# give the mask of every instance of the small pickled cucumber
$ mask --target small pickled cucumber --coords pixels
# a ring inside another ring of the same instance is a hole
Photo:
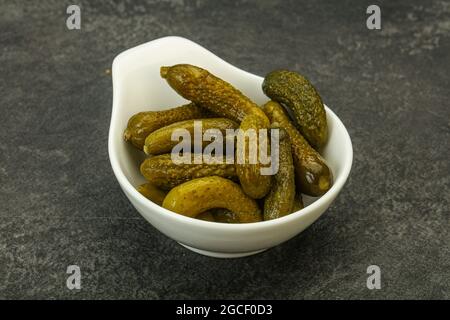
[[[289,137],[284,129],[279,129],[277,123],[273,124],[273,128],[279,130],[279,144],[278,149],[276,146],[272,146],[275,150],[275,155],[279,154],[274,161],[278,161],[278,171],[273,178],[272,187],[264,202],[264,220],[269,220],[278,218],[292,213],[295,197],[296,190],[295,187],[295,177],[292,154]]]
[[[166,195],[166,193],[150,183],[146,183],[137,187],[137,190],[148,199],[159,205],[162,205],[162,203]]]
[[[168,190],[187,181],[197,178],[214,175],[232,179],[236,177],[235,164],[226,164],[225,162],[217,164],[206,164],[208,163],[194,164],[193,160],[190,164],[184,163],[178,164],[173,162],[170,154],[163,154],[147,158],[141,165],[140,170],[142,175],[150,182],[156,186],[164,190]]]
[[[167,125],[180,121],[198,118],[205,118],[214,116],[211,112],[192,103],[190,103],[185,105],[162,111],[154,111],[140,112],[134,115],[129,119],[127,127],[124,133],[124,139],[132,143],[136,147],[140,149],[143,148],[146,137],[152,132]]]
[[[186,99],[223,117],[230,118],[240,123],[246,115],[254,113],[259,114],[263,119],[266,118],[260,108],[246,96],[227,82],[215,76],[206,70],[199,67],[187,64],[180,64],[169,67],[161,67],[160,73],[162,77],[166,79],[169,85],[178,93]],[[270,124],[267,122],[266,127]]]
[[[267,128],[266,120],[255,114],[250,114],[243,119],[240,126],[241,133],[244,138],[241,143],[245,141],[245,145],[236,152],[236,158],[241,158],[244,162],[236,160],[236,172],[243,190],[246,194],[255,199],[263,198],[269,191],[271,186],[271,175],[261,175],[261,169],[263,166],[260,161],[261,151],[263,151],[260,147],[261,142],[259,135],[259,130]],[[250,150],[251,139],[249,138],[250,130],[252,130],[255,134],[256,150]],[[250,151],[256,153],[253,163],[250,163]],[[266,139],[265,143],[269,144],[268,139]],[[270,154],[269,150],[266,151]]]
[[[262,220],[261,212],[256,201],[247,196],[242,190],[239,185],[227,179],[216,176],[210,176],[192,180],[184,183],[172,189],[167,195],[163,203],[163,207],[174,212],[190,217],[196,217],[201,213],[214,208],[225,208],[235,213],[240,223],[244,223],[257,222]]]
[[[314,86],[303,76],[295,72],[284,70],[278,70],[267,74],[262,85],[264,93],[273,100],[283,104],[292,111],[295,125],[306,139],[313,147],[318,148],[322,147],[327,141],[328,132],[326,114],[322,100]]]
[[[170,153],[175,145],[179,144],[179,141],[172,141],[172,133],[180,129],[186,130],[191,135],[192,146],[194,141],[194,131],[195,125],[201,123],[201,134],[203,135],[207,129],[219,129],[224,137],[227,129],[236,129],[239,125],[235,122],[226,118],[211,118],[209,119],[198,119],[181,121],[161,128],[149,134],[145,140],[144,151],[147,154],[157,154]],[[206,145],[211,142],[205,142]],[[202,136],[198,138],[202,140]]]
[[[314,150],[294,126],[289,119],[282,106],[275,101],[269,101],[262,107],[272,122],[278,122],[281,127],[287,132],[290,138],[292,149],[297,187],[300,187],[300,192],[313,196],[321,196],[332,187],[333,179],[332,173],[325,161],[316,150]]]

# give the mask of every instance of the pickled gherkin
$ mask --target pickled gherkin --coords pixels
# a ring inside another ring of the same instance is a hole
[[[240,223],[244,223],[257,222],[262,220],[261,210],[255,200],[249,197],[244,193],[239,185],[227,179],[216,176],[210,176],[192,180],[184,183],[172,189],[167,195],[163,203],[163,207],[174,212],[190,217],[195,217],[204,212],[214,208],[224,208],[233,212]]]
[[[140,112],[134,115],[129,119],[127,127],[124,133],[124,139],[130,142],[139,149],[143,148],[147,136],[154,131],[170,124],[180,121],[192,119],[207,118],[215,116],[211,112],[192,103],[191,103],[171,109],[160,111],[152,111]]]
[[[232,179],[237,177],[236,176],[235,164],[226,164],[224,160],[223,163],[211,164],[204,163],[198,164],[194,164],[192,160],[191,163],[175,163],[172,159],[172,154],[164,154],[151,157],[145,160],[141,165],[140,170],[143,176],[151,183],[164,190],[169,190],[174,187],[187,181],[197,178],[209,176],[219,176]],[[190,156],[193,160],[193,155],[189,155]]]
[[[269,220],[278,218],[292,213],[296,193],[294,168],[293,163],[291,147],[289,137],[285,130],[278,128],[278,123],[273,123],[272,128],[279,131],[279,145],[276,153],[279,157],[274,161],[278,161],[278,171],[272,180],[272,187],[269,193],[264,200],[264,220]],[[274,145],[273,148],[277,148]]]
[[[246,115],[252,114],[256,114],[266,121],[266,129],[269,125],[267,118],[259,107],[241,92],[225,81],[215,76],[206,70],[199,67],[187,64],[180,64],[169,67],[161,67],[160,72],[161,76],[166,79],[169,85],[184,98],[219,115],[233,120],[240,123]]]
[[[288,134],[290,138],[295,169],[296,183],[302,193],[313,196],[321,196],[332,187],[333,180],[332,173],[325,161],[317,151],[312,148],[306,140],[299,132],[291,122],[281,105],[273,101],[269,101],[262,107],[272,122],[277,122]]]
[[[263,166],[260,161],[261,154],[263,150],[260,146],[262,142],[259,135],[261,129],[266,130],[266,121],[259,116],[251,114],[245,117],[240,126],[241,133],[243,138],[241,142],[244,142],[244,146],[237,151],[237,157],[241,157],[244,163],[240,163],[236,159],[236,170],[241,186],[246,194],[255,199],[259,199],[265,196],[269,192],[271,185],[271,175],[261,175],[261,169]],[[251,150],[250,145],[251,142],[248,134],[252,133],[248,130],[252,130],[255,135],[255,140],[257,143],[256,150]],[[252,151],[255,152],[256,163],[250,163],[250,157],[249,153]],[[267,133],[266,135],[266,142],[268,146]]]
[[[162,203],[167,193],[150,183],[146,183],[137,187],[137,190],[144,196],[148,199],[159,205],[162,205]]]
[[[191,135],[191,144],[193,147],[195,125],[201,124],[202,136],[206,130],[213,129],[218,129],[225,136],[227,129],[236,129],[239,125],[232,120],[225,118],[211,118],[209,119],[198,119],[181,121],[161,128],[148,135],[145,141],[144,150],[145,154],[157,154],[170,153],[173,147],[180,142],[172,140],[172,134],[177,130],[186,130]],[[210,143],[205,140],[204,144]]]
[[[316,148],[320,148],[327,142],[328,132],[326,114],[322,100],[314,86],[304,77],[296,72],[284,70],[270,72],[265,78],[262,87],[265,94],[275,101],[281,103],[291,110],[294,116],[293,119],[297,128],[311,145]]]

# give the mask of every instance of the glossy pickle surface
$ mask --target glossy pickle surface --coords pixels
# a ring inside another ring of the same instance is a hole
[[[262,87],[265,94],[273,100],[283,104],[293,112],[293,121],[295,125],[300,132],[313,147],[320,148],[326,143],[328,136],[328,129],[325,109],[321,98],[314,86],[304,77],[296,72],[285,70],[279,70],[268,73],[263,82]]]
[[[262,220],[261,210],[255,200],[246,195],[240,186],[230,180],[216,176],[210,176],[192,180],[182,184],[172,189],[167,195],[163,203],[163,207],[174,212],[190,217],[194,217],[203,212],[216,208],[224,208],[229,210],[235,214],[240,223],[244,223],[257,222]]]
[[[301,192],[312,196],[321,196],[332,187],[333,179],[332,173],[325,161],[317,151],[313,149],[292,123],[282,106],[278,102],[270,101],[263,106],[263,110],[265,111],[271,122],[277,122],[289,135],[291,143],[295,170],[296,182]]]

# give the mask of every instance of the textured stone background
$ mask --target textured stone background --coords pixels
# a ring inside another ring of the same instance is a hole
[[[82,11],[82,30],[69,32],[65,27],[67,1],[0,1],[0,298],[290,298],[396,298],[450,298],[449,163],[450,114],[449,109],[450,5],[448,1],[377,1],[382,9],[382,31],[367,31],[365,10],[373,1],[168,1],[79,1]],[[354,165],[349,181],[333,206],[320,220],[296,238],[262,254],[239,260],[218,260],[191,253],[161,234],[141,218],[121,192],[110,167],[107,152],[107,138],[112,98],[110,67],[114,56],[127,48],[167,35],[183,36],[199,43],[240,68],[262,75],[275,68],[286,67],[305,73],[318,88],[327,104],[339,115],[348,128],[354,144]],[[66,289],[66,266],[77,263],[82,269],[82,289],[77,292]],[[375,263],[382,268],[382,289],[371,291],[366,288],[366,267]]]

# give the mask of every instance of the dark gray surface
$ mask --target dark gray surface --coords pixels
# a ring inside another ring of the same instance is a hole
[[[339,298],[450,298],[449,199],[450,78],[449,65],[450,5],[448,1],[402,1],[378,2],[382,10],[382,31],[371,31],[366,28],[366,8],[372,1],[148,1],[139,5],[131,1],[82,1],[82,30],[69,32],[65,25],[67,3],[56,1],[0,1],[0,298]],[[238,67],[262,75],[275,68],[284,67],[305,73],[318,88],[327,104],[337,113],[349,130],[354,146],[354,164],[349,181],[334,204],[321,219],[300,235],[284,244],[259,255],[237,260],[221,260],[204,257],[188,251],[164,236],[143,220],[123,195],[112,173],[107,154],[107,138],[112,98],[111,76],[107,72],[115,55],[128,48],[167,35],[183,36],[199,43]],[[71,264],[80,265],[82,273],[82,290],[73,292],[66,288],[66,267]],[[372,264],[380,265],[382,272],[382,289],[371,291],[366,288],[366,267]]]

